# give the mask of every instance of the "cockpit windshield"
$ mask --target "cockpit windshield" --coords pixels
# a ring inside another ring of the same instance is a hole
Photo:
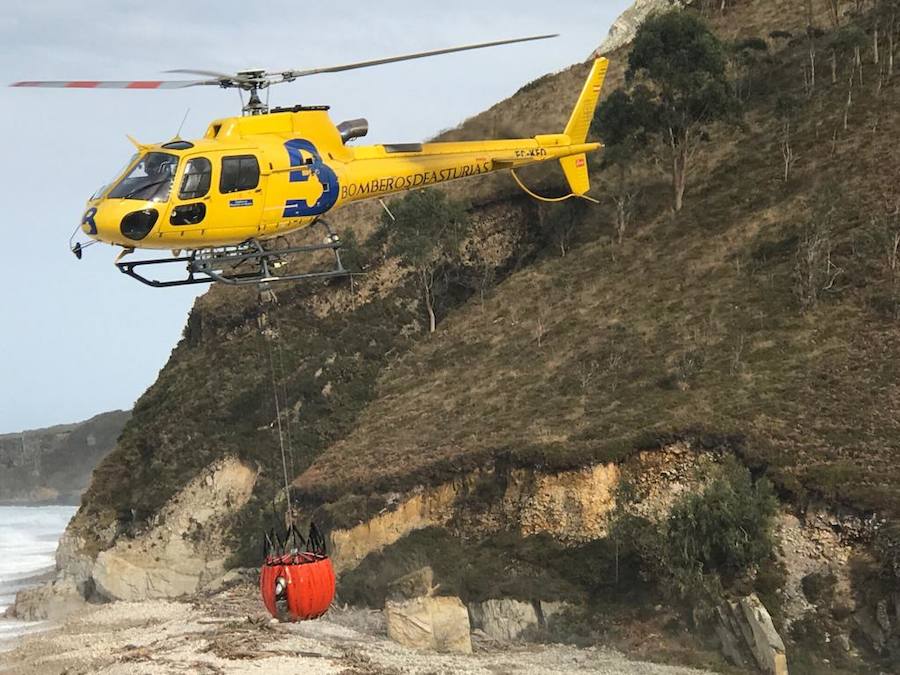
[[[143,201],[150,201],[163,202],[168,200],[178,163],[178,156],[160,152],[150,152],[143,156],[127,175],[108,193],[107,198],[131,199]]]
[[[94,192],[90,199],[93,200],[99,199],[119,178],[138,158],[139,154],[134,154],[122,168],[118,172],[113,175],[111,180],[103,184],[104,185]]]

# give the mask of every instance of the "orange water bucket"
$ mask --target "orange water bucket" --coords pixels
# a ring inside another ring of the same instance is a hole
[[[325,614],[332,603],[335,593],[335,576],[330,558],[326,555],[309,552],[298,552],[279,556],[271,555],[267,557],[261,569],[260,578],[260,590],[264,604],[271,615],[276,618],[293,622],[316,619]]]

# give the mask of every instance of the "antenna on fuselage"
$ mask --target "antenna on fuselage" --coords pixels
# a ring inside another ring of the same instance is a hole
[[[188,117],[191,109],[187,108],[183,118],[179,127],[176,133],[175,138],[181,138],[181,133]]]

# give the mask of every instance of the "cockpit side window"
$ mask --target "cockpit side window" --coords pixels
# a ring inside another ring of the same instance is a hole
[[[196,157],[189,160],[185,167],[181,183],[179,194],[179,198],[183,200],[198,199],[206,196],[210,189],[212,168],[211,163],[206,157]]]
[[[257,158],[252,155],[223,157],[219,189],[222,194],[254,189],[259,185],[260,170]]]

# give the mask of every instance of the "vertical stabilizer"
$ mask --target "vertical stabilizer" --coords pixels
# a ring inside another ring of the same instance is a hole
[[[605,57],[596,59],[564,133],[569,136],[571,144],[580,144],[585,142],[597,106],[608,68],[609,62]]]
[[[571,145],[580,145],[585,143],[597,106],[608,68],[609,62],[605,57],[596,59],[564,133],[569,137]],[[578,154],[560,159],[560,163],[572,193],[576,195],[584,195],[589,191],[590,187],[587,159],[585,154]]]

